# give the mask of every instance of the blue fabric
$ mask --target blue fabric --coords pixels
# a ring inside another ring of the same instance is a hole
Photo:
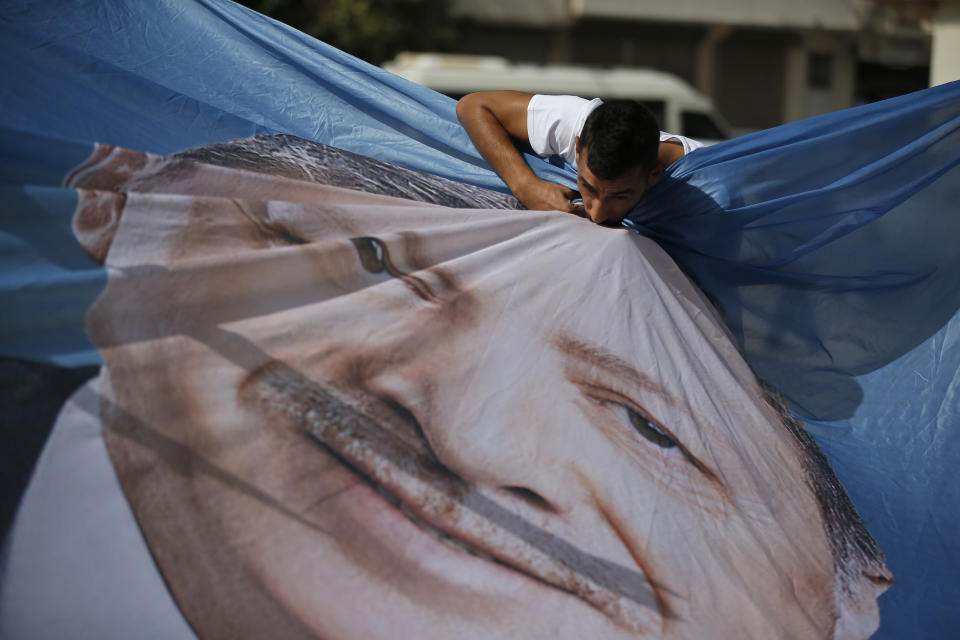
[[[88,259],[74,239],[70,221],[76,204],[76,193],[58,187],[66,173],[91,154],[93,143],[76,143],[59,138],[0,128],[0,197],[5,204],[0,210],[0,293],[3,309],[0,319],[0,354],[45,361],[65,366],[100,363],[99,355],[84,333],[82,316],[106,283],[106,272]]]
[[[897,583],[881,600],[881,638],[947,637],[960,627],[960,541],[960,489],[950,473],[960,467],[960,315],[960,253],[953,248],[960,228],[960,82],[942,87],[761,132],[695,152],[676,163],[631,216],[630,225],[660,241],[718,304],[757,372],[786,391],[807,421],[887,557]],[[0,353],[70,365],[100,361],[82,332],[82,314],[106,281],[103,270],[88,260],[69,236],[75,193],[60,187],[63,175],[100,142],[159,153],[261,133],[287,133],[460,181],[505,191],[505,186],[481,159],[456,121],[452,100],[389,74],[226,0],[23,2],[0,1],[0,115],[0,187],[6,204],[0,214],[1,298]],[[573,185],[571,169],[528,158],[540,176]]]
[[[632,213],[628,224],[658,240],[717,301],[759,375],[786,390],[802,413],[823,419],[849,417],[862,399],[853,377],[877,369],[922,343],[953,317],[960,304],[960,257],[953,240],[960,230],[960,82],[919,93],[801,121],[701,150],[680,160]]]
[[[717,302],[757,373],[785,391],[830,459],[887,558],[897,584],[881,600],[880,638],[941,638],[954,636],[960,615],[952,604],[960,595],[960,548],[953,533],[960,524],[960,491],[952,476],[960,461],[960,340],[960,252],[956,250],[960,221],[960,81],[918,93],[797,122],[697,151],[677,162],[630,216],[627,225],[658,240]]]
[[[506,187],[482,161],[457,122],[453,100],[348,55],[244,7],[220,0],[162,0],[146,3],[88,0],[76,2],[42,2],[7,0],[0,2],[0,39],[5,61],[0,92],[5,127],[165,154],[193,146],[264,133],[288,133],[412,168],[503,191]],[[562,175],[546,163],[531,158],[541,171]]]

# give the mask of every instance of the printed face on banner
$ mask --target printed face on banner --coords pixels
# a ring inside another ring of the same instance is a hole
[[[102,412],[110,455],[148,543],[181,609],[201,637],[446,638],[832,637],[840,618],[831,544],[796,439],[771,409],[710,310],[670,260],[651,241],[567,216],[457,210],[217,168],[134,158],[106,150],[75,181],[82,187],[113,180],[127,195],[82,190],[74,228],[84,244],[112,268],[107,290],[88,315],[88,329],[104,356],[110,381]],[[876,588],[862,596],[860,631],[876,627]]]

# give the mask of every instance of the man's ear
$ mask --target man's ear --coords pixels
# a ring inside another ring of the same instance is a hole
[[[663,173],[665,169],[665,165],[661,163],[657,163],[653,169],[649,172],[648,176],[648,180],[647,187],[651,187],[655,185]]]

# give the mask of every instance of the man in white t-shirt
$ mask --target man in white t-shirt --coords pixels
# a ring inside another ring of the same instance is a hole
[[[665,168],[687,153],[703,145],[691,139],[661,132],[653,115],[639,103],[622,100],[605,102],[570,96],[533,95],[514,91],[489,91],[469,94],[458,101],[457,115],[476,147],[521,202],[529,209],[565,211],[587,216],[596,223],[617,225],[657,181]],[[541,179],[533,173],[516,147],[516,143],[529,143],[535,153],[544,157],[558,155],[576,167],[579,193],[562,185]],[[575,203],[581,197],[584,204]]]

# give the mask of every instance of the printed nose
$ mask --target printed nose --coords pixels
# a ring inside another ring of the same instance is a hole
[[[471,485],[484,488],[543,514],[557,515],[567,512],[576,496],[564,489],[565,452],[555,439],[568,411],[541,406],[529,393],[529,389],[505,389],[494,381],[484,379],[484,371],[478,371],[472,386],[500,391],[485,398],[466,398],[461,391],[444,393],[443,381],[432,387],[433,394],[429,402],[416,402],[412,388],[395,397],[406,397],[411,414],[415,416],[430,449],[430,454],[446,469]],[[384,389],[388,384],[399,391],[399,384],[383,380],[377,385]]]

